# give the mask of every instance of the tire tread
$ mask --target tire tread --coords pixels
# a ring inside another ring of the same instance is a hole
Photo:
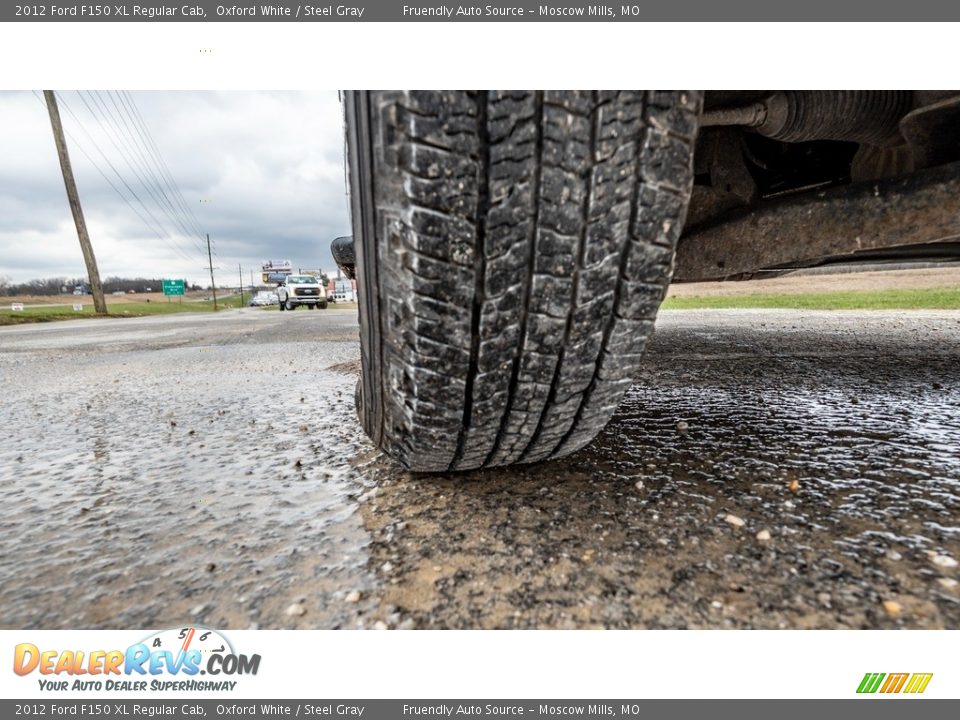
[[[376,291],[364,295],[376,301],[382,357],[379,375],[363,387],[379,388],[381,403],[361,402],[361,416],[382,408],[381,418],[364,417],[364,428],[380,427],[380,446],[413,471],[446,471],[536,461],[568,454],[589,442],[607,421],[632,380],[670,278],[673,255],[692,182],[692,151],[701,96],[694,92],[544,92],[367,92],[371,189],[374,210],[374,230],[363,235],[355,217],[354,235],[364,244],[360,255],[377,262]],[[373,366],[365,360],[376,349],[364,347],[365,373]]]

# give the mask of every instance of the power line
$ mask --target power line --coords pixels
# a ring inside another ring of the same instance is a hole
[[[194,243],[201,252],[203,246],[192,237],[196,233],[198,238],[202,236],[202,232],[179,204],[175,205],[168,195],[166,190],[170,189],[170,195],[174,195],[171,185],[163,175],[159,165],[138,128],[124,117],[126,109],[121,107],[111,93],[107,90],[106,95],[116,111],[116,115],[130,139],[131,144],[141,159],[143,166],[152,178],[154,185],[161,194],[167,205],[177,218],[181,228]],[[105,100],[101,100],[102,105],[109,110]]]
[[[121,105],[131,119],[133,126],[143,141],[145,146],[154,159],[161,174],[166,180],[181,208],[191,219],[199,235],[203,236],[203,231],[193,211],[186,202],[163,157],[130,93],[126,91],[121,91],[116,93]]]
[[[162,171],[166,176],[183,208],[193,220],[199,234],[204,235],[202,227],[195,214],[185,199],[162,155],[131,94],[127,91],[120,91],[118,94],[122,103],[126,95],[126,100],[146,138],[148,146],[153,150],[154,155],[159,162]]]
[[[105,125],[95,110],[79,91],[78,95],[93,119],[98,125],[132,171],[149,197],[158,205],[159,210],[169,217],[170,215],[159,201],[157,196],[145,181],[133,162],[125,151],[118,144],[117,140],[110,136]],[[151,216],[159,226],[163,229],[163,222],[150,211]],[[167,232],[172,236],[181,233],[183,229],[177,230],[177,222],[173,222],[175,232],[171,233]],[[134,192],[129,183],[124,183],[130,191]],[[97,102],[91,95],[91,102]],[[78,122],[81,122],[77,117]]]
[[[83,155],[152,233],[178,255],[192,264],[191,256],[193,249],[210,261],[211,255],[219,258],[215,242],[207,238],[196,215],[185,199],[131,94],[126,91],[77,91],[77,95],[102,137],[107,139],[132,174],[130,181],[111,159],[80,117],[61,96],[56,96],[125,191],[113,182],[107,173],[72,133],[67,133]],[[194,246],[188,255],[175,240],[180,236]],[[133,186],[137,183],[143,188],[139,193]],[[44,101],[34,92],[39,101]]]
[[[122,184],[150,218],[153,224],[147,224],[163,242],[185,259],[192,263],[191,256],[182,250],[179,245],[175,244],[172,239],[177,233],[171,233],[165,228],[164,224],[150,209],[144,201],[114,164],[96,141],[81,119],[70,107],[61,96],[60,99],[99,153]],[[89,105],[78,92],[80,99],[84,101],[89,110]],[[92,116],[97,120],[96,114]]]
[[[120,182],[140,205],[151,220],[147,219],[127,197],[110,179],[100,166],[87,151],[81,142],[71,132],[65,131],[71,140],[108,184],[134,212],[147,228],[169,247],[184,259],[192,265],[194,261],[176,245],[169,241],[162,232],[162,225],[153,215],[136,193],[129,185],[97,143],[76,114],[59,94],[57,94],[58,99],[89,139],[91,143],[117,177]],[[37,92],[33,91],[34,95],[43,106],[44,102]],[[159,225],[161,230],[156,229]]]
[[[129,137],[130,145],[138,156],[145,171],[153,181],[153,185],[159,192],[166,204],[170,208],[177,223],[188,237],[192,234],[193,230],[186,226],[190,223],[185,222],[185,216],[170,200],[163,185],[152,167],[146,154],[131,131],[127,122],[112,96],[107,92],[107,97],[113,105],[118,119]],[[111,119],[115,119],[106,102],[101,98],[101,105],[110,115]],[[120,131],[120,124],[115,125]],[[98,97],[100,93],[94,92]]]
[[[96,111],[86,99],[82,92],[78,91],[78,95],[107,138],[123,159],[147,194],[156,204],[162,213],[169,219],[177,233],[181,233],[186,237],[190,237],[192,233],[177,216],[168,200],[165,202],[156,191],[160,189],[156,182],[152,188],[146,177],[150,172],[149,168],[139,167],[137,160],[134,156],[137,150],[132,148],[122,135],[122,131],[110,112],[104,101],[97,95],[87,92],[91,102],[98,107]],[[117,136],[108,128],[107,123],[112,124]],[[122,142],[124,147],[118,144]]]

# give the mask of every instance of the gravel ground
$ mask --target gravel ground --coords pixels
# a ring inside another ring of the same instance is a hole
[[[273,313],[247,309],[210,315],[86,321],[0,328],[0,383],[4,398],[4,428],[0,443],[0,627],[155,628],[191,621],[221,628],[667,627],[672,628],[960,628],[960,312],[798,313],[783,311],[662,312],[643,373],[607,428],[592,446],[564,461],[457,476],[410,476],[373,451],[359,429],[352,407],[358,351],[355,311]]]

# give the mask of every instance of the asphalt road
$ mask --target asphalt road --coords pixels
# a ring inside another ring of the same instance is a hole
[[[796,313],[777,311],[663,312],[643,372],[613,421],[592,446],[561,462],[452,477],[406,475],[372,449],[360,430],[352,408],[358,353],[355,311],[277,313],[248,309],[217,314],[86,321],[0,328],[0,388],[4,394],[0,443],[0,626],[7,628],[158,628],[190,621],[220,628],[675,627],[704,628],[960,628],[960,313]]]

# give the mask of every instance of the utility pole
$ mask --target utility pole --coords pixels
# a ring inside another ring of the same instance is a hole
[[[242,266],[238,263],[238,268],[240,284],[240,304],[242,308],[244,305],[243,280],[242,270]]]
[[[94,303],[95,312],[99,314],[107,314],[107,309],[95,256],[88,233],[77,190],[54,91],[45,90],[43,93],[47,106],[67,195],[77,232],[87,272]]]
[[[217,299],[212,262],[212,258],[209,232],[206,235],[207,242],[208,256],[209,267],[213,297],[214,311],[217,311]]]

